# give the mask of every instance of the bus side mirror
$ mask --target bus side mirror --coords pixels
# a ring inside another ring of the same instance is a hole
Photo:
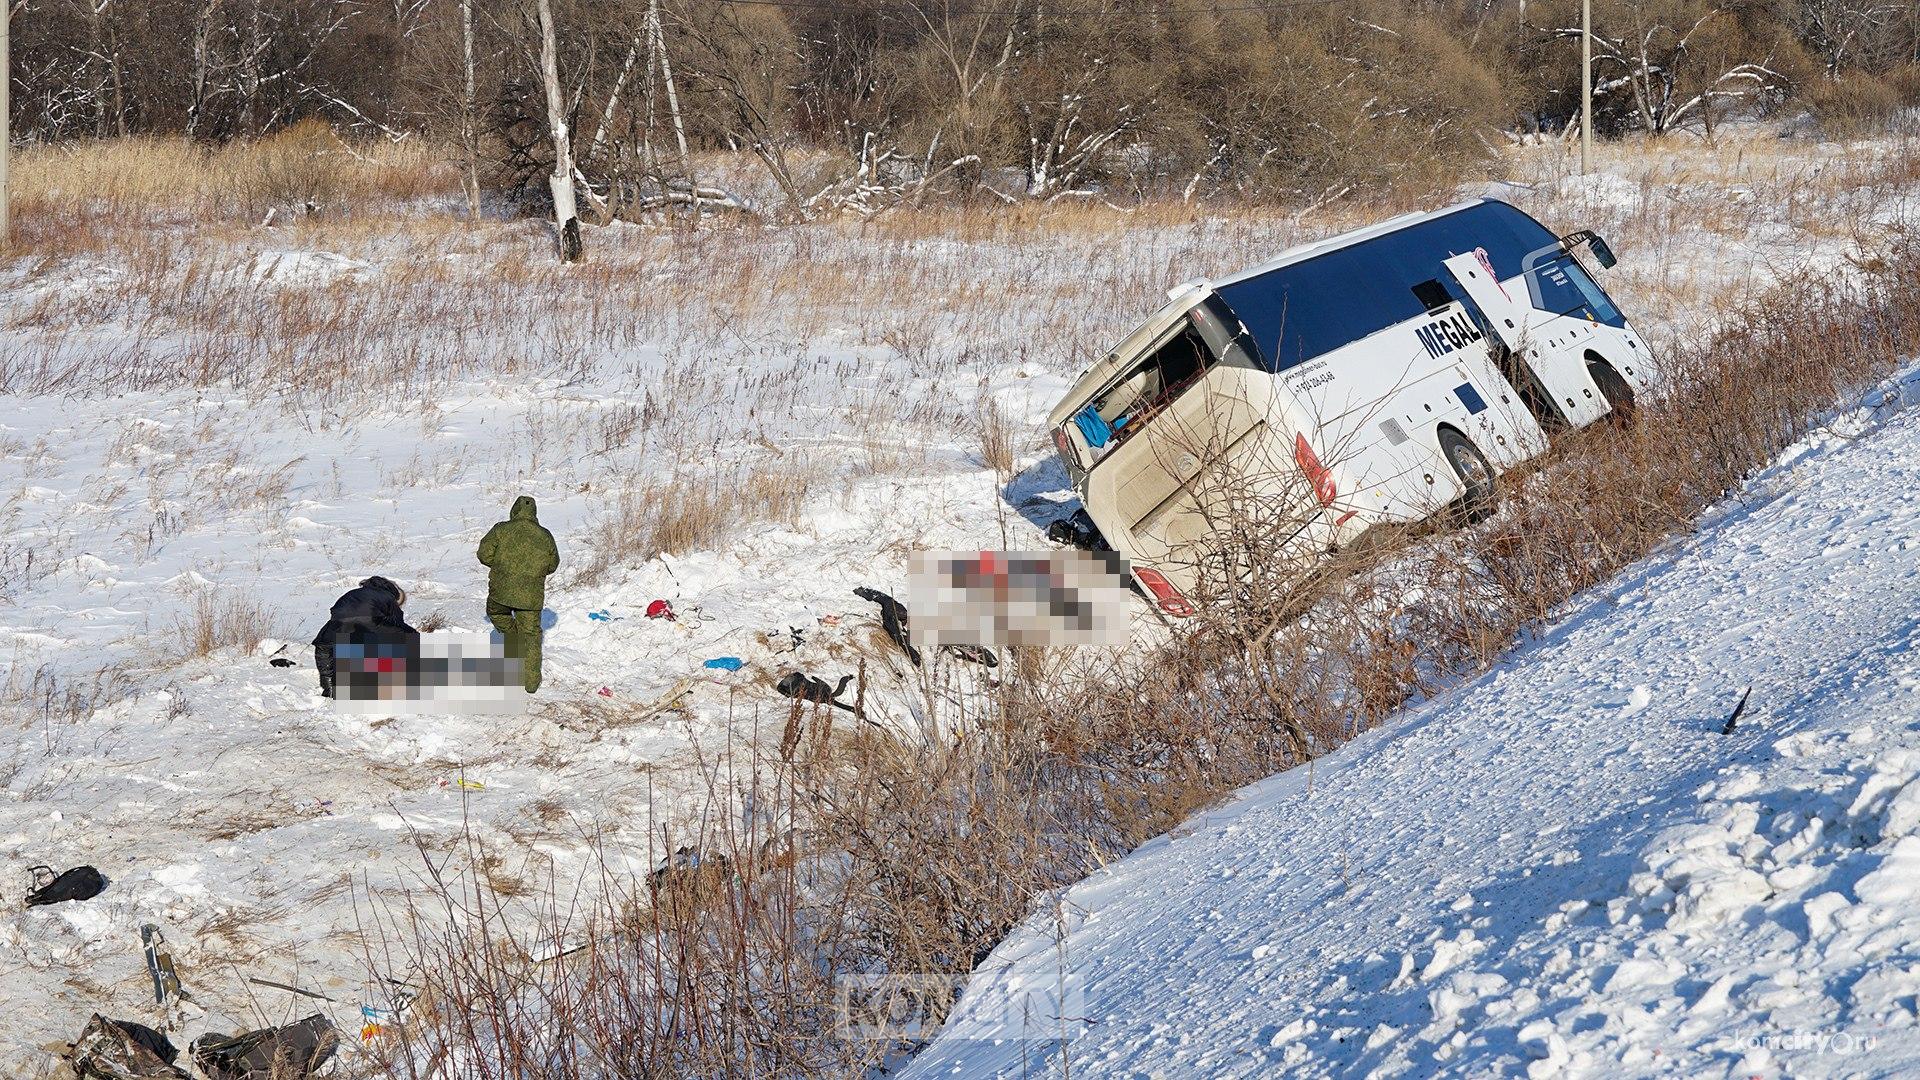
[[[1604,238],[1594,235],[1589,242],[1589,248],[1599,265],[1603,269],[1612,269],[1617,263],[1617,258]]]

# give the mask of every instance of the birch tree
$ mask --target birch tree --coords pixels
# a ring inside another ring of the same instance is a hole
[[[194,11],[192,26],[190,94],[186,117],[185,132],[189,137],[199,134],[204,123],[210,101],[218,92],[215,49],[216,22],[221,10],[223,0],[199,0]]]
[[[461,23],[462,85],[459,122],[465,169],[463,180],[470,219],[478,219],[481,207],[477,110],[477,71],[473,0],[459,0]]]
[[[127,134],[124,91],[119,41],[107,17],[116,0],[80,0],[79,6],[87,27],[87,66],[91,76],[91,94],[95,119],[95,137],[102,138],[114,135],[123,137]]]
[[[554,169],[550,181],[561,261],[568,263],[577,262],[583,256],[583,243],[577,214],[575,192],[575,173],[566,103],[558,68],[558,47],[550,0],[536,0],[540,39],[539,55],[540,73],[545,95],[554,156]]]

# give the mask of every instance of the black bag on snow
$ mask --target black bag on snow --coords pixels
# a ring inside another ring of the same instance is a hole
[[[25,899],[29,907],[71,901],[83,901],[99,895],[106,887],[106,881],[97,869],[89,865],[70,868],[56,876],[49,866],[35,866],[29,871],[34,874],[35,885]],[[46,880],[40,879],[43,872]]]
[[[179,1054],[166,1037],[159,1032],[138,1023],[110,1019],[96,1013],[66,1055],[77,1080],[189,1080],[189,1074],[173,1065]]]
[[[190,1054],[195,1065],[212,1080],[304,1080],[333,1057],[339,1045],[338,1034],[332,1023],[323,1015],[316,1014],[293,1024],[228,1036],[211,1033],[204,1034],[190,1044]]]

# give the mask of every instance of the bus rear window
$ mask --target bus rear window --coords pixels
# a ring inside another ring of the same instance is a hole
[[[1212,354],[1190,318],[1182,324],[1182,329],[1153,352],[1135,362],[1123,375],[1073,418],[1089,447],[1099,454],[1123,442],[1194,383],[1214,363]]]

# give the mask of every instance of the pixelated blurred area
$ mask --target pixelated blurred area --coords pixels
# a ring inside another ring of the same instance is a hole
[[[1129,607],[1124,558],[1111,551],[1051,550],[1043,551],[925,551],[915,553],[910,563],[908,606],[913,636],[918,645],[1041,646],[1093,646],[1116,648],[1127,644]]]
[[[498,635],[440,632],[420,634],[416,640],[402,635],[381,639],[346,642],[336,645],[336,692],[332,702],[337,711],[358,714],[444,714],[499,715],[524,713],[529,695],[522,688],[521,660],[507,655]]]

